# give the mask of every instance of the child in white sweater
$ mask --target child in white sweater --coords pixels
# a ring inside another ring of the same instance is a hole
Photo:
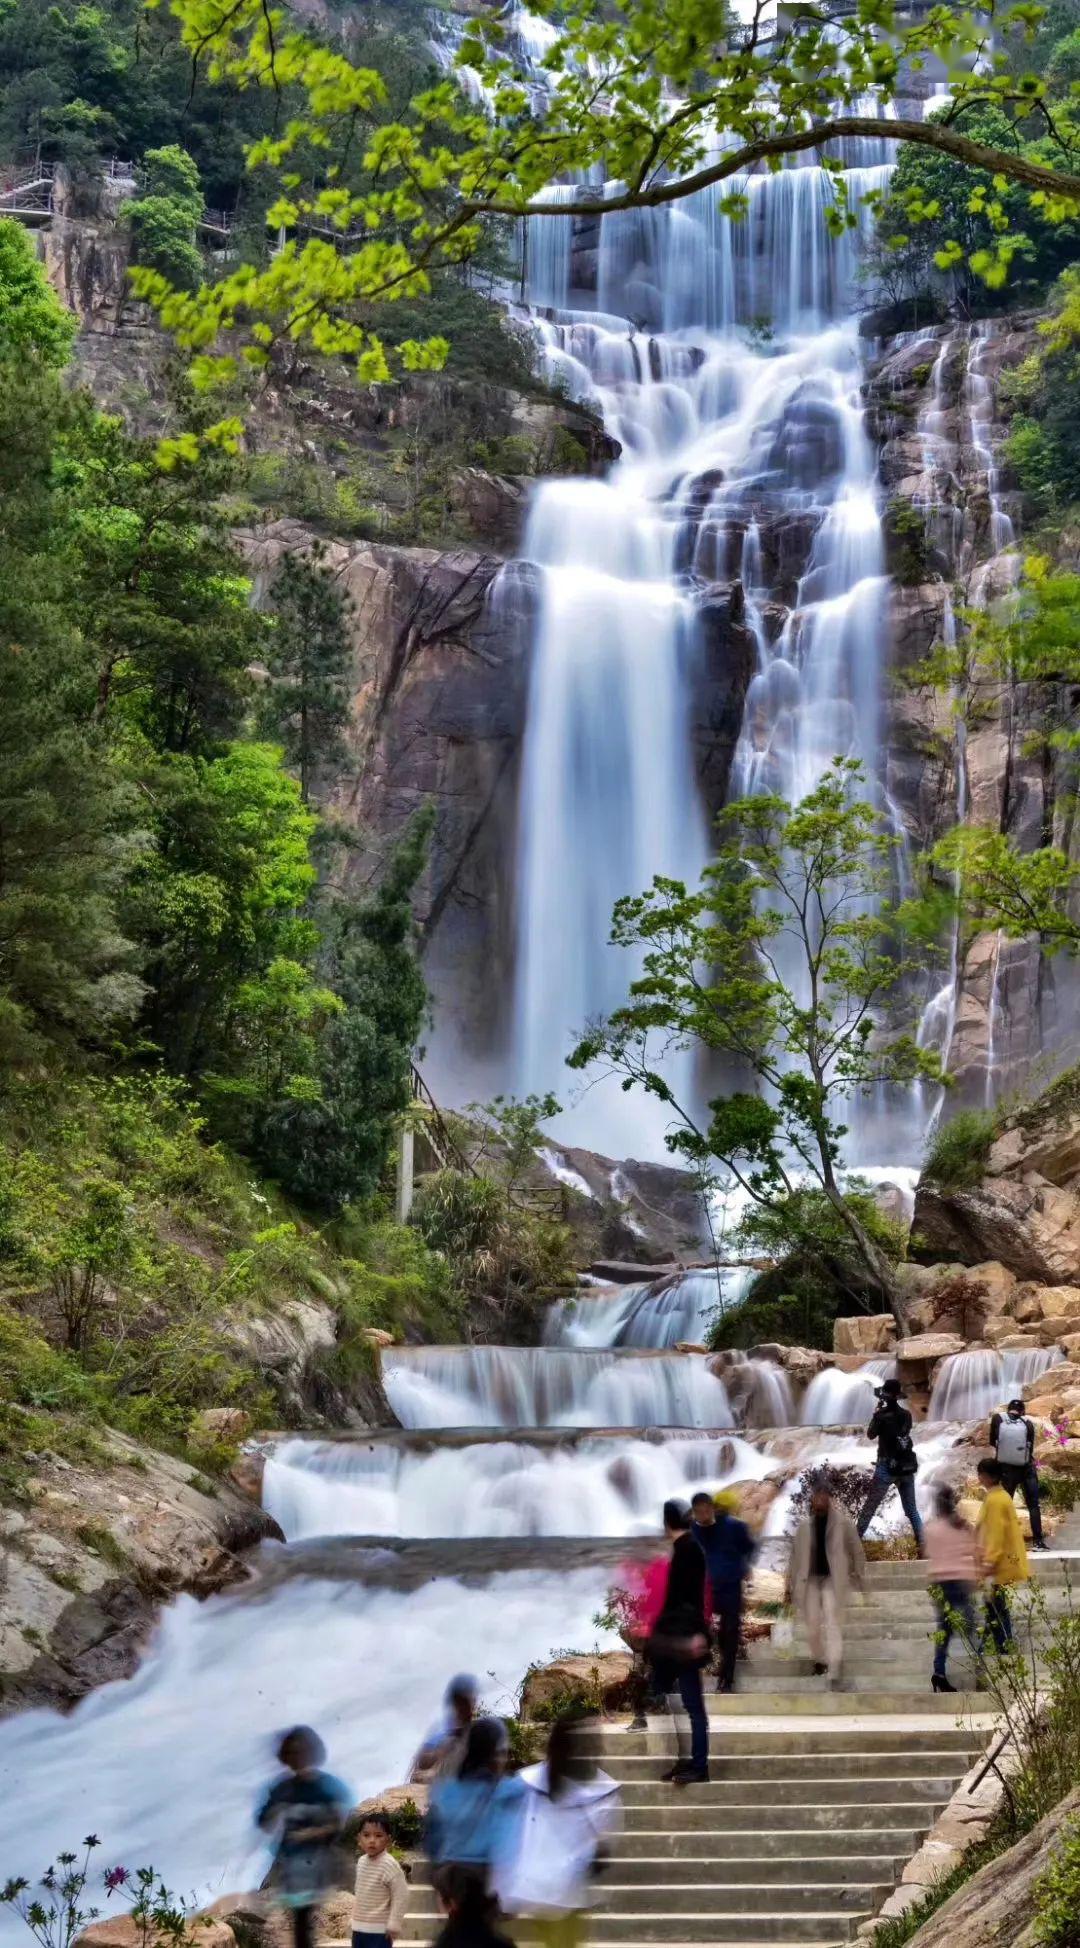
[[[408,1895],[408,1883],[401,1867],[389,1851],[390,1825],[386,1813],[375,1812],[364,1815],[357,1842],[360,1855],[356,1877],[352,1924],[352,1948],[391,1948],[403,1925]]]

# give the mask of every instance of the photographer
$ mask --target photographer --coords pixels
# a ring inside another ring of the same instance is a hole
[[[874,1516],[892,1488],[897,1489],[903,1510],[911,1526],[919,1553],[923,1553],[923,1527],[917,1506],[915,1484],[918,1462],[912,1439],[912,1415],[902,1403],[902,1390],[898,1379],[890,1378],[876,1392],[877,1405],[867,1430],[868,1438],[877,1441],[878,1449],[873,1480],[858,1519],[857,1527],[860,1538],[864,1536]]]

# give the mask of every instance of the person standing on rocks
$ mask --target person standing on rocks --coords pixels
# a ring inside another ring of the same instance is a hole
[[[692,1499],[692,1532],[705,1554],[719,1657],[718,1692],[733,1692],[742,1618],[744,1585],[755,1553],[754,1539],[747,1525],[736,1517],[722,1493],[715,1498],[701,1490]]]
[[[950,1641],[958,1626],[969,1646],[975,1646],[977,1639],[974,1600],[979,1574],[974,1533],[958,1512],[955,1492],[943,1484],[935,1492],[935,1515],[926,1526],[925,1537],[930,1586],[937,1606],[937,1624],[931,1684],[934,1692],[952,1692],[956,1688],[947,1678],[947,1660]]]
[[[792,1546],[788,1582],[788,1598],[803,1617],[815,1675],[827,1675],[831,1689],[841,1689],[844,1648],[843,1622],[852,1589],[862,1593],[865,1587],[866,1559],[854,1520],[835,1498],[826,1480],[819,1478],[812,1483],[809,1512],[796,1531]]]
[[[276,1847],[272,1878],[273,1890],[281,1904],[291,1915],[295,1948],[314,1948],[317,1907],[334,1883],[334,1846],[353,1799],[342,1781],[320,1769],[326,1755],[323,1742],[309,1726],[295,1726],[280,1739],[276,1755],[285,1772],[272,1783],[256,1814],[256,1824],[272,1837]]]
[[[923,1553],[923,1527],[917,1504],[915,1484],[918,1462],[912,1438],[912,1415],[902,1403],[902,1390],[899,1380],[889,1377],[876,1393],[878,1403],[867,1430],[868,1439],[877,1442],[877,1457],[873,1479],[858,1518],[858,1536],[863,1538],[874,1516],[892,1488],[896,1487],[904,1513],[911,1526],[919,1553]]]
[[[1020,1396],[1008,1403],[1005,1415],[997,1411],[991,1418],[989,1432],[991,1445],[1002,1471],[1002,1487],[1014,1499],[1017,1488],[1021,1489],[1030,1520],[1033,1548],[1045,1551],[1046,1545],[1043,1532],[1038,1477],[1034,1462],[1035,1432],[1033,1421],[1025,1416],[1025,1403]]]
[[[701,1674],[710,1654],[706,1602],[706,1562],[702,1548],[692,1533],[690,1509],[681,1500],[666,1501],[663,1512],[665,1533],[673,1544],[664,1599],[649,1645],[654,1690],[671,1697],[679,1750],[678,1759],[663,1780],[680,1786],[709,1781],[709,1731]],[[680,1720],[673,1700],[677,1692],[690,1726],[690,1751],[685,1753]]]
[[[976,1531],[979,1559],[986,1585],[984,1638],[991,1640],[999,1655],[1005,1654],[1013,1643],[1013,1629],[1010,1605],[1010,1589],[1028,1580],[1029,1570],[1026,1550],[1013,1498],[1002,1485],[1002,1468],[992,1457],[978,1463],[978,1477],[986,1492]]]

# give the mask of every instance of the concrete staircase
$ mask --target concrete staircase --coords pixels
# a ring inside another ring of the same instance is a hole
[[[680,1789],[660,1782],[677,1749],[670,1721],[652,1718],[647,1733],[629,1733],[625,1721],[596,1730],[594,1755],[621,1784],[626,1822],[598,1884],[588,1935],[602,1948],[633,1948],[652,1942],[689,1948],[776,1948],[785,1943],[845,1944],[878,1908],[995,1729],[991,1703],[983,1694],[935,1695],[929,1688],[934,1620],[921,1563],[874,1564],[866,1599],[853,1605],[847,1623],[845,1689],[833,1691],[813,1675],[797,1640],[791,1657],[757,1645],[742,1665],[735,1696],[708,1696],[712,1749],[710,1783]],[[431,1943],[441,1923],[428,1868],[417,1863],[402,1948]],[[1036,1557],[1032,1569],[1050,1616],[1065,1608],[1070,1566],[1056,1557]],[[969,1667],[954,1646],[949,1669],[958,1685]],[[507,1929],[515,1940],[530,1941],[530,1922],[512,1920]]]

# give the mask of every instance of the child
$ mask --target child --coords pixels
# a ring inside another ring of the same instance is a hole
[[[313,1948],[315,1909],[333,1882],[333,1845],[353,1799],[342,1782],[320,1769],[326,1748],[311,1727],[295,1726],[280,1739],[276,1756],[286,1771],[269,1789],[256,1816],[257,1824],[272,1835],[277,1845],[272,1879],[282,1905],[292,1912],[295,1948]]]
[[[996,1459],[985,1459],[978,1464],[978,1477],[986,1492],[976,1531],[978,1551],[983,1574],[988,1586],[985,1602],[985,1635],[989,1636],[999,1654],[1004,1654],[1012,1644],[1013,1632],[1008,1593],[1010,1587],[1028,1580],[1029,1570],[1026,1549],[1012,1497],[1002,1485],[1002,1468]]]
[[[352,1924],[352,1948],[391,1948],[403,1925],[408,1894],[408,1883],[401,1867],[388,1850],[391,1836],[389,1818],[380,1810],[363,1815],[357,1842],[360,1857],[357,1868]]]
[[[515,1948],[508,1937],[496,1931],[494,1920],[494,1904],[476,1874],[467,1867],[452,1864],[438,1869],[435,1876],[436,1893],[448,1919],[436,1939],[434,1948]]]

